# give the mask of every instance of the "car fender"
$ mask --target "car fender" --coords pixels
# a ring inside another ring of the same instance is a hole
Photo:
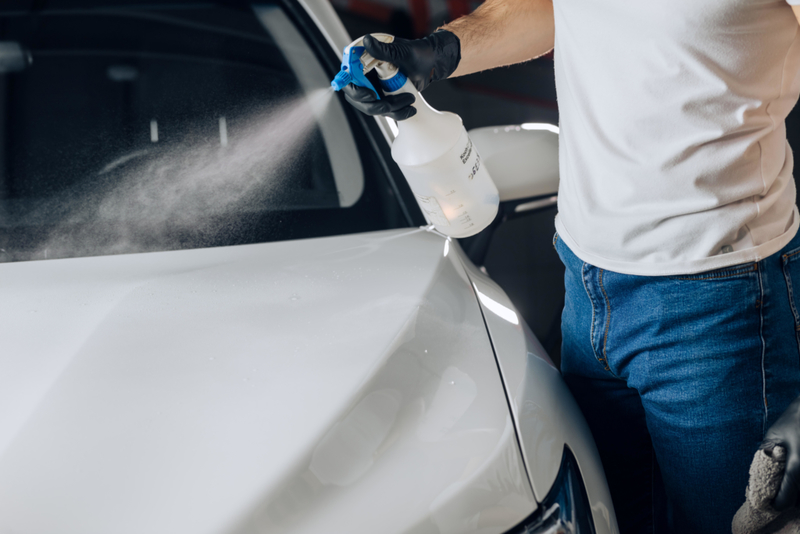
[[[618,532],[614,509],[599,455],[588,426],[578,406],[555,365],[500,286],[473,264],[459,247],[458,251],[479,301],[495,352],[519,438],[524,461],[538,502],[542,502],[556,479],[565,444],[572,450],[582,474],[598,534],[614,534]]]

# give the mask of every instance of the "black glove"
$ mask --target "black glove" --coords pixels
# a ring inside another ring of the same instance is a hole
[[[770,449],[776,445],[784,447],[787,452],[787,462],[780,488],[773,502],[773,507],[778,511],[782,511],[796,505],[800,488],[800,397],[797,397],[774,424],[769,428],[759,449]]]
[[[368,35],[364,39],[364,45],[367,52],[376,59],[394,64],[411,81],[418,91],[423,91],[431,82],[443,80],[455,71],[461,58],[460,47],[460,41],[456,35],[446,30],[440,30],[422,39],[410,40],[396,37],[392,43],[384,43]]]
[[[407,119],[414,115],[417,110],[410,105],[415,101],[415,97],[411,94],[407,93],[403,93],[395,95],[383,95],[379,101],[376,96],[372,91],[366,88],[352,84],[349,84],[342,89],[348,102],[359,111],[368,115],[384,115],[398,121]]]
[[[432,82],[446,78],[456,69],[460,59],[460,43],[456,35],[442,29],[423,39],[411,40],[397,38],[391,43],[383,43],[368,35],[364,38],[364,45],[368,53],[375,58],[395,65],[403,72],[420,92]],[[361,112],[370,115],[384,115],[398,121],[408,119],[416,113],[416,109],[410,105],[416,100],[412,95],[405,93],[394,95],[383,95],[379,101],[373,92],[365,88],[349,83],[343,90],[347,101]]]

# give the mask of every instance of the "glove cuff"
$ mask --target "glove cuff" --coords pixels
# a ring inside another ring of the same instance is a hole
[[[458,37],[453,33],[447,30],[439,29],[426,38],[430,43],[434,52],[435,64],[433,72],[431,77],[431,81],[440,81],[450,76],[457,68],[461,58],[460,41]]]

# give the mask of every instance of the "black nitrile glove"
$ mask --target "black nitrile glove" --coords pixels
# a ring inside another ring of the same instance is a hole
[[[363,113],[370,115],[383,115],[398,121],[407,119],[414,115],[417,110],[410,105],[415,101],[415,97],[411,94],[407,93],[403,93],[395,95],[383,95],[379,101],[375,95],[370,89],[352,84],[349,84],[342,89],[348,102],[355,108]]]
[[[395,64],[420,92],[431,83],[448,77],[457,67],[460,60],[460,43],[457,36],[442,29],[423,39],[409,40],[396,37],[393,43],[383,43],[368,35],[364,38],[364,45],[368,53],[376,59]],[[415,99],[412,94],[404,93],[393,95],[383,95],[379,101],[373,92],[365,88],[349,83],[343,90],[347,101],[361,112],[370,115],[384,115],[398,121],[404,120],[413,116],[417,110],[411,106]]]
[[[780,488],[773,502],[773,507],[778,511],[782,511],[797,504],[800,487],[800,397],[797,397],[774,424],[769,428],[759,449],[770,449],[777,445],[783,446],[786,450],[786,467]]]
[[[460,47],[460,41],[456,35],[446,30],[440,30],[422,39],[409,40],[396,37],[392,43],[384,43],[367,34],[364,39],[364,45],[367,52],[376,59],[394,64],[411,81],[418,91],[423,91],[430,83],[444,79],[455,71],[461,58]]]

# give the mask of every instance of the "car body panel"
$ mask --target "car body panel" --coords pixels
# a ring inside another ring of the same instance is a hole
[[[331,3],[324,0],[296,0],[309,15],[323,35],[331,47],[337,54],[342,52],[344,48],[351,43],[352,39],[336,13]]]
[[[469,262],[465,262],[465,267],[477,293],[492,340],[518,431],[525,462],[537,501],[542,501],[556,480],[565,444],[572,450],[582,474],[598,534],[618,534],[618,528],[613,506],[600,459],[590,431],[581,412],[558,371],[541,345],[517,312],[505,292],[490,278]]]
[[[559,138],[554,125],[530,123],[523,125],[513,125],[490,127],[483,127],[470,130],[469,134],[476,147],[480,147],[480,154],[498,189],[501,202],[518,200],[557,194],[559,185],[558,144]]]
[[[280,532],[504,532],[537,508],[525,471],[497,366],[477,301],[454,245],[437,235],[417,228],[233,247],[1,264],[0,283],[3,349],[0,360],[0,530],[37,533]]]

